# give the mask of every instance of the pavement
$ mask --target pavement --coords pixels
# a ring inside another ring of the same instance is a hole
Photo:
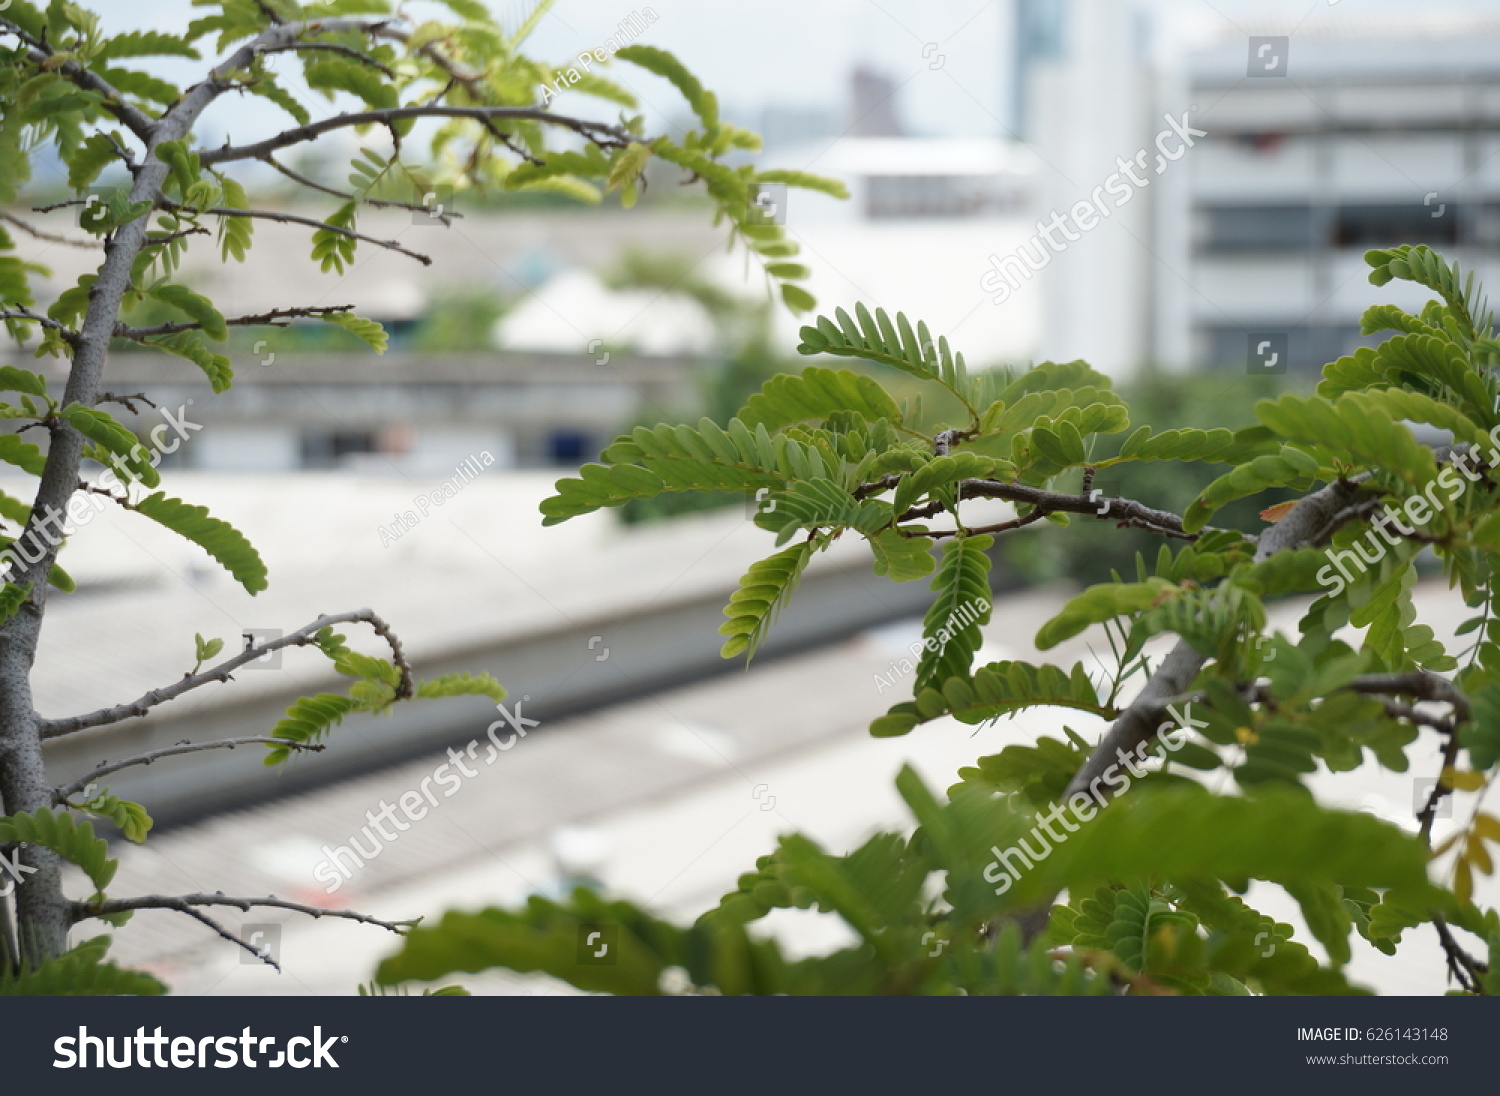
[[[1013,743],[1059,733],[1064,721],[1088,737],[1103,725],[1077,713],[1040,709],[980,729],[941,719],[899,739],[870,739],[867,722],[908,693],[877,682],[920,627],[914,620],[865,633],[854,640],[534,729],[485,765],[486,727],[476,725],[471,778],[326,895],[330,874],[313,877],[328,850],[358,838],[370,812],[416,789],[450,758],[442,754],[151,837],[146,846],[120,848],[121,867],[111,890],[115,895],[219,890],[238,895],[274,894],[312,904],[352,907],[389,919],[439,915],[444,909],[520,905],[530,893],[555,894],[567,872],[595,874],[610,892],[685,923],[709,907],[786,832],[800,829],[833,851],[850,850],[878,830],[912,826],[892,782],[901,765],[911,763],[935,789],[951,786],[958,768]],[[230,909],[225,924],[276,946],[285,973],[276,973],[178,913],[143,910],[117,939],[117,958],[155,970],[181,995],[333,995],[353,993],[396,944],[382,928],[263,911],[245,917]],[[1311,785],[1323,802],[1375,813],[1410,828],[1417,779],[1437,772],[1437,738],[1426,731],[1409,752],[1414,766],[1405,775],[1366,768],[1351,774],[1315,774]],[[1430,931],[1412,933],[1391,959],[1356,941],[1350,978],[1387,994],[1441,994],[1446,988],[1440,951]],[[998,599],[982,658],[1041,658],[1028,639],[1064,602],[1067,590],[1042,588]],[[822,953],[852,938],[837,917],[782,910],[760,924],[794,955]],[[490,972],[451,978],[482,994],[572,993],[550,977]],[[1466,614],[1458,596],[1430,580],[1417,588],[1418,612],[1445,638]],[[1257,883],[1246,900],[1306,933],[1292,901],[1277,887]],[[1062,665],[1093,658],[1085,635],[1044,656]],[[1304,601],[1276,605],[1272,625],[1293,628]],[[1492,879],[1479,880],[1481,899],[1500,899]],[[1466,819],[1473,796],[1462,796],[1452,814]],[[1455,822],[1440,818],[1434,835],[1440,840]]]

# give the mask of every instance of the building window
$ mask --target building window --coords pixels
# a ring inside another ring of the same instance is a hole
[[[1199,360],[1214,370],[1246,372],[1249,364],[1251,335],[1277,334],[1286,336],[1288,371],[1295,373],[1318,373],[1326,363],[1353,353],[1357,347],[1377,345],[1386,335],[1362,336],[1357,323],[1291,324],[1267,321],[1250,325],[1216,325],[1200,329]]]
[[[1307,249],[1314,246],[1316,241],[1314,213],[1309,205],[1267,205],[1263,206],[1226,206],[1205,208],[1200,226],[1202,247],[1207,250],[1228,251],[1282,249]]]
[[[1438,248],[1458,244],[1460,219],[1458,207],[1452,203],[1434,203],[1429,206],[1414,203],[1398,205],[1345,205],[1338,208],[1333,225],[1333,246],[1341,248],[1360,248],[1389,247],[1399,243],[1424,244]]]
[[[576,467],[596,455],[591,436],[583,431],[570,428],[557,428],[548,433],[547,456],[552,464],[561,466]]]
[[[301,436],[301,468],[308,470],[324,470],[338,467],[347,455],[377,452],[377,434],[371,430],[315,430],[306,432]]]

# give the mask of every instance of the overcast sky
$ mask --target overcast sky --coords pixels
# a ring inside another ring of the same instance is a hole
[[[850,70],[860,60],[902,81],[901,114],[919,132],[976,135],[999,135],[1006,121],[1011,0],[654,0],[649,6],[660,16],[640,40],[674,51],[719,95],[726,116],[755,128],[766,105],[803,106],[843,113]],[[1404,12],[1416,15],[1447,7],[1500,13],[1500,0],[1141,0],[1153,12],[1159,38],[1170,44],[1226,33],[1285,33],[1296,27],[1335,25]],[[557,62],[603,43],[628,14],[648,7],[633,0],[559,0],[531,40],[532,54]],[[187,0],[83,0],[102,13],[111,29],[183,27],[197,14]],[[661,123],[653,104],[673,113],[680,109],[668,87],[637,76],[632,81],[653,124]],[[214,120],[234,129],[272,119],[251,102],[224,105],[241,116],[219,112]],[[512,19],[531,6],[526,0],[486,0],[493,11]],[[407,5],[417,12],[438,7],[427,0]]]

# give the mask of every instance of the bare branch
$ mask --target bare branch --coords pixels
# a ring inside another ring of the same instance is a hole
[[[197,225],[192,225],[174,232],[164,234],[148,233],[146,237],[146,246],[154,246],[195,235],[213,235],[207,228]]]
[[[31,207],[31,212],[45,213],[54,211],[58,209],[79,205],[85,205],[88,199],[82,198],[72,198],[45,205]]]
[[[42,230],[14,215],[0,210],[0,219],[12,224],[33,237],[45,241],[79,248],[92,250],[103,246],[103,241],[95,239],[75,239]]]
[[[353,201],[376,208],[392,208],[431,214],[434,220],[439,220],[446,226],[451,225],[452,218],[461,218],[463,214],[455,210],[445,210],[440,213],[426,206],[395,200],[363,197],[322,184],[290,168],[268,155],[263,161],[291,180],[305,187],[339,198],[344,201]]]
[[[323,616],[297,631],[253,645],[209,670],[196,674],[188,674],[172,685],[150,691],[132,702],[78,716],[39,721],[40,736],[43,740],[64,736],[89,728],[109,725],[145,715],[153,708],[206,684],[231,681],[232,671],[282,647],[313,645],[319,629],[341,623],[367,623],[390,647],[401,678],[396,691],[396,699],[408,699],[415,693],[412,671],[399,641],[385,622],[371,610],[363,610]],[[129,505],[117,497],[121,505]]]
[[[297,742],[293,740],[266,736],[249,736],[199,743],[190,743],[185,740],[181,743],[115,762],[103,764],[83,777],[55,789],[54,801],[59,804],[101,779],[126,768],[138,765],[149,765],[161,758],[214,749],[233,749],[242,745],[265,745],[319,753],[326,748],[323,744]]]
[[[1361,675],[1344,687],[1354,691],[1367,694],[1386,694],[1412,696],[1419,700],[1448,703],[1453,709],[1455,723],[1460,724],[1468,721],[1471,715],[1470,702],[1462,690],[1441,675],[1425,670],[1407,672]]]
[[[390,79],[396,79],[396,73],[374,58],[358,50],[335,43],[311,41],[297,41],[262,50],[263,55],[284,52],[321,51],[332,52],[352,58],[361,63],[374,68]]]
[[[431,265],[432,260],[429,256],[407,249],[394,240],[381,240],[375,237],[316,219],[288,213],[259,210],[245,210],[223,207],[216,207],[199,210],[181,206],[176,203],[164,202],[164,207],[176,211],[190,212],[195,214],[261,219],[282,223],[301,224],[365,242],[406,255],[426,265]]]
[[[1140,527],[1166,536],[1195,541],[1201,534],[1183,532],[1181,517],[1170,512],[1156,509],[1134,500],[1123,498],[1092,498],[1087,494],[1065,494],[1013,483],[973,479],[959,483],[959,498],[995,498],[1034,507],[1024,518],[975,529],[968,532],[1000,532],[1023,527],[1050,513],[1059,512],[1091,516],[1103,520],[1114,520],[1118,526]],[[853,492],[855,499],[867,498],[895,487],[900,477],[890,476],[880,480],[860,485]],[[930,517],[947,509],[943,504],[934,502],[910,509],[898,517],[898,523]],[[938,538],[957,535],[960,531],[952,529],[931,531],[922,535]],[[953,444],[953,430],[939,436],[937,449]]]
[[[165,904],[149,908],[163,908],[176,910],[196,920],[212,929],[218,936],[248,951],[281,973],[281,966],[270,954],[268,949],[258,949],[226,928],[213,918],[189,905]]]
[[[378,926],[402,936],[421,920],[389,921],[352,910],[331,910],[279,898],[273,895],[262,898],[225,897],[222,893],[210,894],[197,893],[178,896],[152,895],[107,900],[97,903],[73,902],[73,922],[97,916],[144,909],[168,909],[196,916],[195,907],[226,906],[247,912],[255,908],[277,908],[305,914],[315,919],[330,917]]]
[[[139,410],[135,405],[138,401],[154,409],[158,409],[158,405],[144,394],[140,393],[132,395],[118,395],[108,392],[100,394],[96,403],[114,402],[123,406],[133,414],[139,414]]]
[[[404,120],[435,117],[467,118],[478,121],[511,119],[533,121],[567,129],[602,147],[623,147],[631,143],[641,143],[640,139],[618,126],[553,113],[539,107],[456,106],[443,104],[428,104],[393,108],[385,108],[339,114],[290,129],[258,142],[237,146],[226,144],[216,149],[200,149],[197,153],[203,166],[248,159],[261,159],[279,149],[313,140],[324,133],[338,129],[368,125],[390,125]]]
[[[1433,924],[1444,950],[1449,972],[1466,992],[1477,995],[1487,995],[1483,985],[1482,976],[1488,973],[1489,965],[1470,956],[1454,937],[1445,917],[1440,914],[1434,916]]]
[[[34,312],[19,304],[11,304],[11,311],[0,312],[0,321],[9,320],[19,320],[29,322],[34,322],[46,328],[58,331],[66,341],[73,342],[78,336],[78,332],[51,318]]]
[[[308,318],[352,311],[355,306],[351,304],[346,306],[312,306],[276,309],[264,313],[225,319],[227,326],[264,326],[287,327],[289,319]],[[151,337],[176,333],[182,331],[202,329],[199,322],[177,322],[157,325],[150,327],[131,327],[122,323],[118,324],[113,333],[115,337],[141,341]]]

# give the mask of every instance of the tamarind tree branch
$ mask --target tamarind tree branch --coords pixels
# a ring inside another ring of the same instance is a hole
[[[1131,704],[1121,713],[1075,775],[1062,796],[1063,800],[1090,787],[1118,758],[1117,750],[1128,754],[1147,741],[1155,731],[1170,699],[1188,689],[1207,658],[1184,640],[1179,640],[1148,680]],[[1332,517],[1347,508],[1360,488],[1353,480],[1337,480],[1302,498],[1281,520],[1266,528],[1258,537],[1255,558],[1257,563],[1279,552],[1310,545]]]
[[[409,202],[361,196],[326,185],[308,177],[285,165],[270,154],[261,159],[287,178],[301,186],[338,198],[346,202],[355,202],[375,208],[392,208],[430,214],[434,220],[440,221],[447,227],[453,218],[460,218],[464,215],[457,210],[445,209],[440,212],[434,208]]]
[[[383,619],[367,608],[356,611],[322,616],[297,631],[253,645],[209,670],[187,675],[174,684],[150,691],[134,701],[82,715],[53,720],[39,720],[41,737],[45,740],[146,715],[151,709],[206,684],[231,681],[231,672],[279,648],[315,644],[316,635],[322,628],[341,623],[367,623],[390,647],[400,677],[395,699],[409,699],[414,693],[413,674],[400,642]]]
[[[380,927],[401,936],[419,923],[420,918],[403,921],[389,921],[352,910],[331,910],[270,896],[263,898],[244,898],[202,893],[177,896],[163,895],[150,895],[119,899],[110,899],[95,903],[72,902],[70,912],[72,924],[94,917],[138,910],[155,909],[172,910],[194,918],[214,930],[218,935],[257,956],[280,972],[280,965],[263,949],[254,947],[201,911],[200,907],[225,906],[248,912],[254,908],[278,908],[304,914],[316,919],[327,916]]]
[[[261,159],[279,149],[313,140],[324,133],[343,128],[371,125],[388,125],[405,120],[436,117],[465,118],[478,121],[527,120],[567,129],[604,148],[618,148],[641,140],[620,126],[554,113],[538,107],[465,106],[432,103],[427,104],[349,112],[310,122],[254,143],[236,146],[227,144],[215,149],[198,150],[197,154],[203,166],[248,159]]]
[[[95,239],[76,239],[40,229],[21,218],[7,212],[0,211],[0,219],[15,226],[36,239],[73,247],[93,250],[102,246],[102,241]]]
[[[428,256],[404,247],[394,240],[382,240],[376,237],[314,218],[278,211],[248,210],[225,207],[213,207],[205,209],[196,209],[163,199],[160,206],[171,211],[199,215],[259,219],[282,223],[303,225],[368,243],[406,255],[420,262],[425,266],[431,265],[432,259]]]
[[[50,67],[80,88],[98,93],[105,101],[100,104],[144,142],[148,143],[156,122],[127,101],[122,93],[109,82],[76,61],[69,60],[57,65],[54,60],[57,52],[45,41],[34,38],[12,21],[0,17],[0,30],[13,35],[29,47],[26,60],[36,65]]]
[[[60,804],[98,780],[126,768],[138,765],[149,765],[160,758],[214,749],[232,749],[242,745],[265,745],[309,752],[320,752],[326,748],[325,744],[299,742],[295,740],[265,736],[248,736],[200,743],[181,742],[174,745],[111,763],[105,763],[89,773],[55,790],[55,802]]]
[[[313,306],[272,309],[265,313],[229,318],[224,321],[229,326],[264,326],[287,327],[290,319],[318,317],[322,315],[353,311],[354,305],[339,306]],[[145,327],[132,327],[123,323],[116,324],[114,337],[139,341],[155,336],[166,335],[184,331],[201,329],[202,324],[198,322],[174,322]]]
[[[1139,527],[1180,539],[1197,540],[1201,533],[1184,533],[1181,516],[1151,507],[1132,499],[1094,495],[1061,493],[1024,485],[991,480],[971,479],[958,483],[959,498],[991,498],[1032,506],[1033,510],[1023,517],[991,526],[967,529],[969,533],[1001,532],[1022,527],[1053,513],[1079,514],[1114,521],[1119,525]],[[894,475],[857,486],[852,493],[856,499],[865,499],[894,488],[901,478]],[[908,510],[897,518],[897,523],[931,517],[948,509],[940,502],[932,502]],[[937,538],[958,535],[959,529],[930,531],[921,535]]]

